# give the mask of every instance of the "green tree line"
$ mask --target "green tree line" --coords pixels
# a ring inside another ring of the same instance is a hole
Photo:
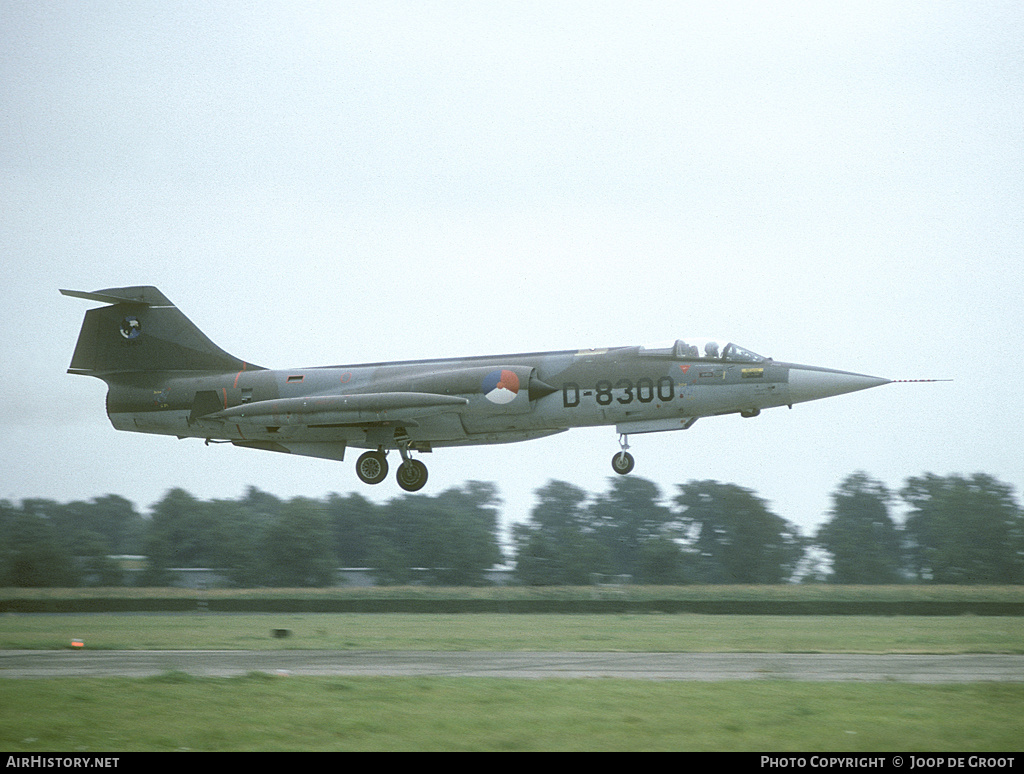
[[[1024,584],[1024,516],[1011,487],[985,474],[911,477],[896,493],[861,471],[846,477],[831,495],[832,504],[816,534],[804,536],[751,489],[715,481],[688,481],[667,497],[654,482],[638,477],[613,477],[606,491],[592,494],[564,481],[550,481],[535,492],[536,501],[526,521],[512,526],[510,542],[503,550],[499,520],[501,501],[495,484],[473,481],[435,495],[403,495],[379,505],[355,493],[285,500],[251,487],[238,499],[202,501],[181,488],[171,489],[145,516],[127,499],[113,495],[64,504],[49,500],[0,501],[0,587],[119,585],[125,581],[116,555],[146,555],[145,585],[166,585],[171,567],[215,567],[236,587],[333,585],[336,567],[370,567],[380,584],[480,585],[486,583],[486,570],[506,561],[514,566],[516,582],[529,585],[587,585],[599,576],[627,576],[636,584],[722,583],[771,584],[797,579],[848,584],[887,583]],[[892,514],[901,502],[906,512],[901,519]]]

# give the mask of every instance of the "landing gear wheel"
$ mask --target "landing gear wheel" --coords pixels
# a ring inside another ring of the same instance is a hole
[[[420,490],[425,484],[427,480],[428,474],[426,466],[418,460],[412,459],[408,459],[401,464],[398,468],[396,476],[399,485],[404,491],[412,492]]]
[[[367,484],[377,484],[384,480],[388,473],[388,465],[384,454],[380,452],[376,452],[370,451],[363,454],[358,458],[356,465],[356,473],[360,480]]]
[[[636,464],[634,458],[630,453],[625,451],[621,451],[613,456],[612,463],[613,470],[620,475],[625,475],[631,472]]]

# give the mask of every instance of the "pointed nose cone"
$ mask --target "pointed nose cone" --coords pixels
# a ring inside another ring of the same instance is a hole
[[[825,398],[865,389],[889,383],[888,379],[847,372],[811,367],[792,366],[789,371],[789,394],[791,403],[802,402]]]

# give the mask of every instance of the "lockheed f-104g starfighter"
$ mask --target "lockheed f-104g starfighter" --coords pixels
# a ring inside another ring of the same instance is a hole
[[[367,484],[379,484],[388,474],[387,452],[397,450],[402,460],[395,478],[405,491],[419,491],[427,480],[427,467],[415,456],[437,448],[515,442],[546,437],[575,427],[613,426],[621,448],[611,459],[614,472],[627,475],[635,465],[628,450],[628,435],[688,429],[700,418],[731,414],[754,417],[765,409],[825,398],[886,384],[890,379],[773,360],[732,343],[687,338],[662,347],[634,346],[271,370],[240,359],[220,349],[154,286],[133,286],[88,292],[60,290],[65,295],[105,304],[87,311],[68,373],[96,376],[108,384],[106,411],[115,429],[231,443],[238,446],[342,461],[349,446],[367,450],[356,460],[356,475]]]

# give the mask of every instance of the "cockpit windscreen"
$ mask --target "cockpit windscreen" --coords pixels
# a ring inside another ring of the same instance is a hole
[[[764,362],[766,358],[749,350],[732,343],[723,344],[717,341],[704,339],[693,339],[689,340],[676,340],[673,350],[674,357],[681,359],[715,360],[731,362]]]

